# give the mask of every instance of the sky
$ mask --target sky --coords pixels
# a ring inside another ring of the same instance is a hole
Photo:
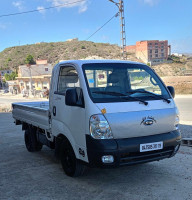
[[[66,41],[67,39],[76,38],[80,40],[85,40],[104,24],[119,11],[116,5],[108,0],[88,0],[76,2],[79,0],[7,0],[5,1],[1,1],[0,12],[0,51],[1,51],[8,47],[30,44],[41,42],[51,42]],[[192,53],[192,0],[124,0],[126,28],[126,35],[127,45],[134,45],[136,41],[145,40],[167,40],[172,47],[172,53]],[[90,41],[97,42],[101,42],[120,45],[120,22],[118,17],[115,17],[99,31],[88,40]],[[21,12],[31,11],[32,10],[37,10],[39,11],[25,14],[6,16],[5,15]],[[55,8],[43,10],[45,8],[56,6],[60,6]]]

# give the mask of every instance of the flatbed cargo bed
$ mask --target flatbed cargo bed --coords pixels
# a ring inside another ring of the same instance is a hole
[[[14,119],[18,121],[27,123],[43,129],[48,130],[49,130],[50,126],[49,119],[49,101],[42,101],[40,102],[30,102],[14,103],[12,104],[13,108],[12,114]]]

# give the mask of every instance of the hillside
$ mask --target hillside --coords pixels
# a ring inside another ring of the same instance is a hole
[[[169,57],[168,62],[171,61],[171,63],[164,63],[159,65],[153,66],[153,67],[158,74],[162,77],[169,76],[181,76],[192,75],[192,57],[184,56],[180,57],[172,56],[174,55],[170,56]]]
[[[24,61],[27,55],[30,54],[34,57],[35,61],[37,59],[47,59],[49,63],[54,64],[61,60],[65,60],[82,59],[86,58],[90,56],[96,56],[101,57],[107,59],[117,58],[118,60],[120,57],[120,51],[118,46],[117,45],[113,45],[101,43],[96,43],[84,41],[68,41],[66,42],[46,43],[42,43],[30,45],[12,47],[8,48],[1,52],[0,53],[0,68],[7,68],[14,69],[16,68],[20,65],[24,64]]]

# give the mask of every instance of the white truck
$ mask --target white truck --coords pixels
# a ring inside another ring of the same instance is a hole
[[[114,167],[156,161],[174,156],[177,152],[180,146],[181,140],[181,134],[179,130],[179,119],[178,110],[173,99],[175,95],[174,88],[170,86],[166,87],[155,71],[146,65],[141,63],[127,61],[109,60],[78,60],[74,61],[66,61],[58,63],[54,68],[52,74],[52,78],[49,96],[49,102],[13,103],[12,105],[13,109],[12,114],[15,121],[16,125],[22,125],[22,130],[25,131],[24,137],[27,150],[31,152],[38,151],[45,145],[55,150],[55,155],[61,159],[61,163],[65,173],[69,176],[77,176],[82,174],[86,166],[97,167]]]

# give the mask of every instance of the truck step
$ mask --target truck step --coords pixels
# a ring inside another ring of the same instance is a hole
[[[192,138],[182,138],[181,145],[183,146],[187,146],[192,147]]]

